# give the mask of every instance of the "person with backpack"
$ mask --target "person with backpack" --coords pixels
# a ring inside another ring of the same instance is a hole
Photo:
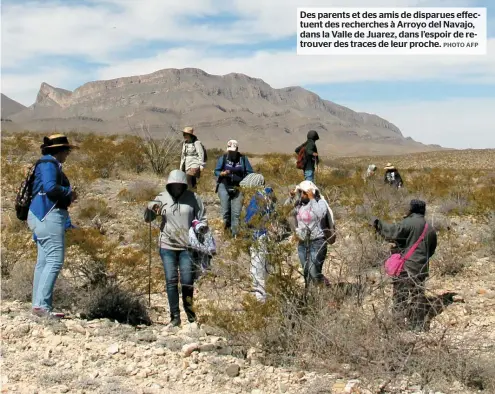
[[[179,298],[178,283],[180,278],[183,306],[188,320],[191,324],[196,321],[196,315],[193,306],[193,301],[195,274],[194,264],[190,244],[189,232],[194,222],[196,226],[200,223],[207,226],[206,209],[201,198],[195,193],[188,189],[187,177],[185,172],[178,170],[173,170],[169,174],[165,190],[155,197],[153,201],[149,202],[145,214],[145,221],[149,223],[159,215],[162,219],[160,229],[160,234],[158,242],[165,275],[167,296],[170,310],[171,326],[181,326],[181,320],[179,306]]]
[[[29,179],[32,183],[29,187],[30,196],[26,196],[30,200],[27,221],[28,226],[33,233],[33,239],[36,243],[37,249],[37,261],[34,272],[32,296],[32,313],[38,316],[52,318],[63,318],[65,314],[58,312],[53,312],[53,292],[56,281],[64,263],[65,249],[65,231],[72,227],[68,209],[77,198],[77,193],[71,186],[69,180],[62,170],[62,164],[65,163],[71,151],[79,147],[70,144],[67,137],[61,134],[54,134],[43,139],[43,143],[40,147],[42,156],[34,166],[34,171]]]
[[[266,292],[265,283],[267,274],[270,272],[269,261],[269,254],[267,244],[270,240],[269,230],[270,224],[274,217],[276,198],[273,190],[270,186],[265,186],[265,178],[260,174],[256,174],[249,186],[255,189],[255,192],[246,208],[245,222],[247,226],[252,232],[252,244],[249,249],[251,261],[251,269],[250,269],[254,292],[258,301],[262,302],[266,302]]]
[[[326,231],[334,228],[334,221],[333,214],[328,204],[321,195],[316,185],[310,181],[303,181],[297,186],[295,192],[300,196],[296,199],[295,206],[293,213],[295,231],[298,241],[298,255],[303,269],[306,286],[310,283],[323,284],[327,284],[326,279],[322,273],[322,268],[327,254],[329,239]]]
[[[304,179],[308,181],[314,182],[315,169],[319,162],[319,158],[316,143],[317,140],[319,140],[319,134],[314,130],[310,130],[307,135],[307,141],[295,149],[295,153],[298,155],[296,164],[297,168],[303,170]]]
[[[429,260],[434,255],[437,245],[437,235],[435,229],[425,221],[426,205],[424,201],[413,199],[410,203],[409,211],[401,222],[394,224],[389,224],[375,217],[371,219],[370,224],[380,236],[396,245],[393,252],[399,252],[406,259],[400,273],[393,280],[393,313],[401,327],[407,319],[409,329],[420,331],[424,329],[425,318],[428,311],[428,305],[425,295],[425,282],[429,274]]]
[[[243,204],[243,194],[240,188],[240,183],[246,176],[254,172],[250,163],[247,157],[239,152],[238,147],[238,142],[235,140],[229,140],[227,144],[227,153],[219,157],[217,161],[214,173],[217,178],[217,183],[216,192],[218,193],[221,205],[222,215],[225,229],[230,231],[231,235],[235,238],[238,232],[240,217]]]
[[[206,150],[201,142],[194,133],[194,129],[191,127],[185,127],[183,131],[184,142],[183,142],[181,155],[180,170],[186,173],[189,189],[194,191],[196,188],[197,182],[200,177],[202,172],[206,166],[207,156]]]
[[[395,166],[390,163],[387,163],[386,167],[383,169],[385,170],[384,183],[397,188],[398,189],[402,187],[403,186],[403,182],[401,176]]]

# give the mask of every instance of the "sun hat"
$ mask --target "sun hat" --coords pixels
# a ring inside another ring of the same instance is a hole
[[[391,169],[395,169],[395,166],[391,163],[387,163],[387,164],[384,169],[386,170]]]
[[[240,186],[249,188],[254,187],[260,187],[265,185],[265,180],[262,174],[258,173],[250,173],[252,174],[248,174],[240,183]]]
[[[185,134],[189,134],[194,135],[194,128],[192,127],[186,127],[183,129],[183,133]]]
[[[50,136],[45,136],[43,140],[43,144],[39,147],[42,149],[47,149],[59,147],[67,147],[71,149],[78,149],[79,147],[69,143],[68,139],[65,135],[61,134],[54,134]]]
[[[237,151],[238,147],[238,141],[236,140],[229,140],[227,144],[227,150],[230,151]]]

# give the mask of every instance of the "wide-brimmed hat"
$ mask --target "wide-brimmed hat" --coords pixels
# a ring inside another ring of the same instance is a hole
[[[194,128],[192,127],[186,127],[183,129],[183,133],[186,134],[194,135]]]
[[[237,151],[238,147],[238,141],[236,140],[229,140],[227,144],[227,150],[230,151]]]
[[[42,149],[49,149],[59,147],[67,147],[71,149],[78,149],[79,147],[75,145],[69,143],[68,139],[65,135],[61,134],[54,134],[50,136],[45,136],[43,140],[43,144],[39,147]]]
[[[383,168],[386,170],[391,169],[395,169],[395,166],[391,163],[387,163],[387,165]]]

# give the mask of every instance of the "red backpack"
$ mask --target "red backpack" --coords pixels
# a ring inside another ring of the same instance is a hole
[[[306,146],[305,142],[304,144],[300,145],[295,151],[297,155],[296,163],[296,167],[299,169],[303,170],[305,168],[306,162]]]

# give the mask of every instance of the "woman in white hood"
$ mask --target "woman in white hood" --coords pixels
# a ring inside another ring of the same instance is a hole
[[[300,197],[295,204],[296,234],[299,241],[298,248],[298,253],[301,264],[304,270],[305,283],[312,282],[323,283],[325,280],[321,270],[327,254],[327,243],[324,232],[327,215],[329,215],[329,225],[333,226],[333,216],[327,203],[320,194],[316,185],[310,181],[303,181],[296,187],[295,192],[299,193]]]
[[[155,219],[158,214],[162,216],[161,232],[159,239],[160,254],[164,267],[167,295],[170,308],[171,320],[171,325],[178,327],[181,323],[179,307],[179,294],[178,290],[179,272],[181,285],[183,305],[189,322],[196,322],[196,316],[193,308],[194,276],[194,266],[189,246],[189,230],[195,220],[202,224],[207,226],[206,210],[200,197],[188,189],[187,176],[183,171],[173,170],[169,175],[166,187],[153,201],[149,202],[145,215],[145,220],[149,222]]]

